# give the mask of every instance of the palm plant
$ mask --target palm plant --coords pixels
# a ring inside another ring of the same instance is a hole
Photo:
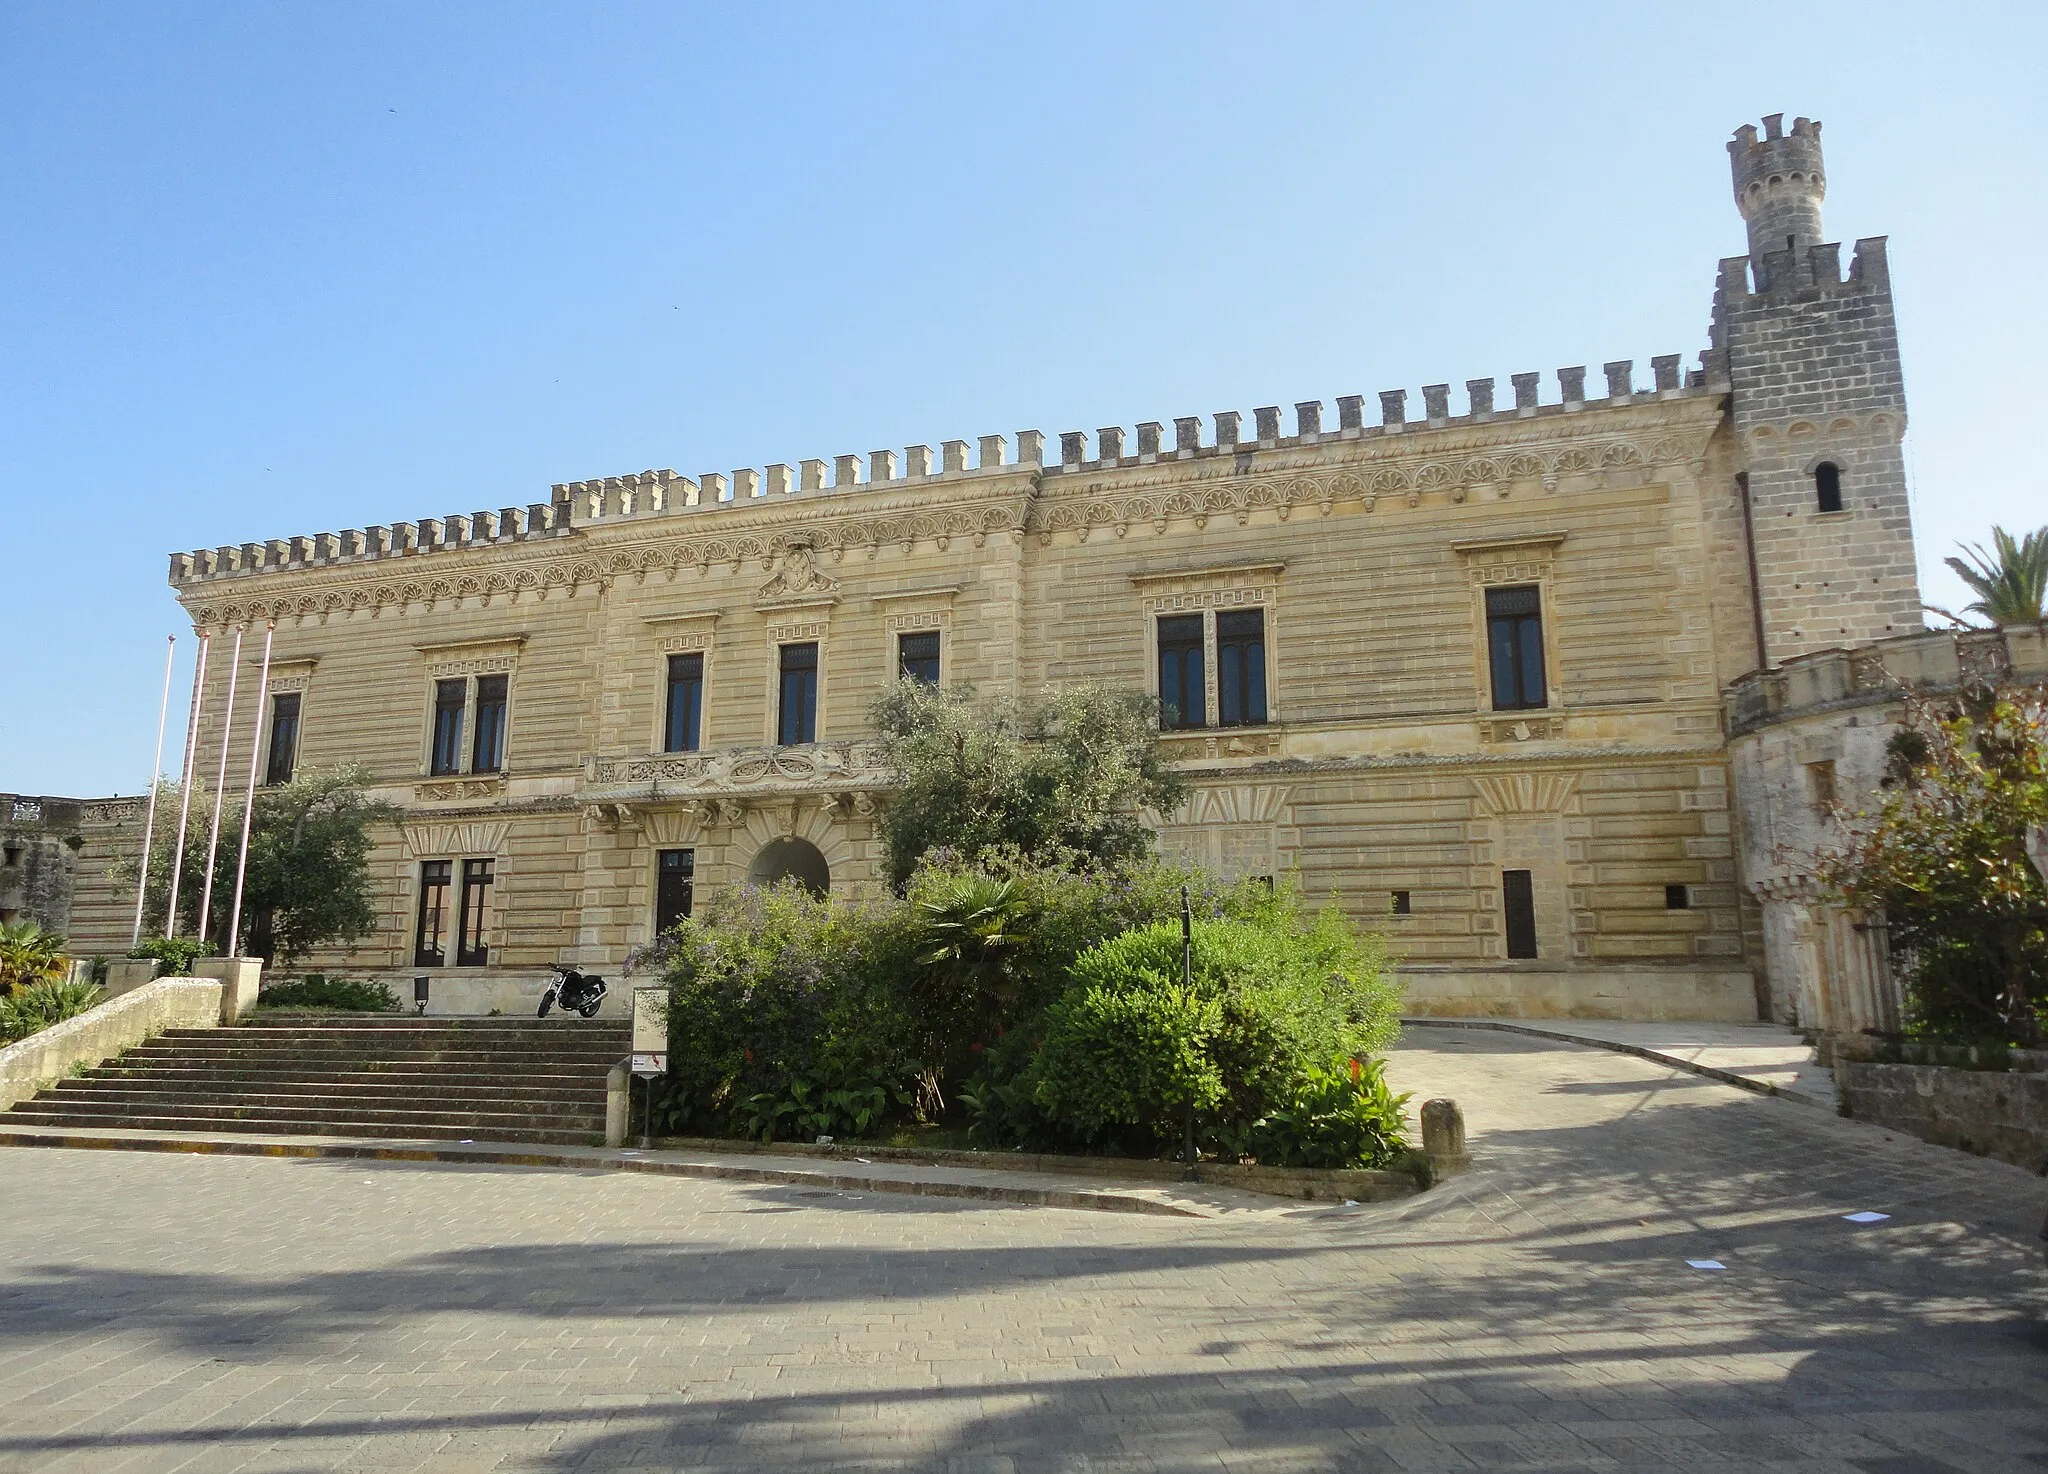
[[[1947,557],[1945,563],[1978,597],[1965,607],[1965,612],[1979,615],[1998,627],[2048,620],[2048,526],[2037,530],[2016,541],[2003,527],[1992,527],[1993,553],[1988,555],[1982,546],[1961,545],[1968,558]],[[1966,623],[1948,610],[1929,608],[1958,624]]]
[[[0,998],[19,987],[62,976],[65,970],[64,950],[67,940],[64,936],[44,930],[32,920],[0,924]]]

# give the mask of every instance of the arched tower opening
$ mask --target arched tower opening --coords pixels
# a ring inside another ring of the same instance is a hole
[[[830,869],[825,857],[817,847],[805,839],[786,837],[772,840],[759,850],[748,867],[749,883],[766,887],[785,879],[794,879],[817,897],[824,898],[830,891]]]

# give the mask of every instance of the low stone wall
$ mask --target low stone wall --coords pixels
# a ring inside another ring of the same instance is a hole
[[[220,1017],[222,986],[219,982],[194,978],[167,978],[154,981],[0,1050],[0,1110],[35,1095],[45,1083],[63,1078],[77,1065],[94,1066],[169,1028],[216,1027]]]
[[[1760,1018],[1754,976],[1744,968],[1587,968],[1540,964],[1491,967],[1441,967],[1423,964],[1401,967],[1396,972],[1406,994],[1406,1011],[1417,1015],[1452,1018],[1601,1019],[1651,1021],[1673,1020],[1754,1023]]]
[[[1834,1068],[1838,1096],[1844,1115],[1906,1133],[1934,1143],[1988,1156],[2037,1172],[2048,1168],[2048,1073],[1962,1069],[1944,1066],[1839,1060]]]

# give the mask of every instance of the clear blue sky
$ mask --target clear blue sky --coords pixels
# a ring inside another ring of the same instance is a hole
[[[0,539],[6,572],[0,790],[94,795],[146,785],[165,633],[193,644],[164,583],[168,551],[542,500],[551,482],[668,466],[686,474],[1029,428],[1058,431],[1508,373],[1703,348],[1716,260],[1744,247],[1722,146],[1734,126],[1777,110],[1826,122],[1829,236],[1890,235],[1911,405],[1910,448],[1926,597],[1959,599],[1940,557],[1990,527],[2048,523],[2034,424],[2043,344],[2048,7],[2029,5],[1176,5],[130,4],[11,2],[0,10]]]

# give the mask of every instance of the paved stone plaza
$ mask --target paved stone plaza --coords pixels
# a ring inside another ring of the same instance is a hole
[[[2048,1188],[2023,1173],[1629,1057],[1508,1034],[1417,1028],[1395,1060],[1401,1085],[1463,1101],[1481,1169],[1412,1201],[1372,1208],[1290,1207],[1195,1221],[714,1183],[626,1174],[17,1149],[0,1160],[0,1470],[474,1470],[859,1468],[1010,1471],[1754,1468],[1898,1474],[2048,1468],[2048,1285],[2035,1238]],[[1860,1228],[1839,1215],[1867,1208],[1892,1218]]]

